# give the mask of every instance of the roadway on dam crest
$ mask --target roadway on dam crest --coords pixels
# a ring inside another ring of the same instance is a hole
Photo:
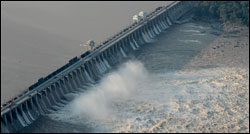
[[[88,60],[94,57],[102,51],[103,51],[111,46],[115,43],[116,43],[123,38],[135,31],[141,27],[149,21],[151,21],[157,16],[170,8],[178,2],[174,2],[170,4],[169,3],[168,7],[161,8],[161,9],[156,11],[151,14],[146,18],[145,18],[136,24],[132,26],[131,26],[124,31],[119,34],[111,39],[104,45],[95,50],[86,57],[87,58],[80,59],[80,61],[78,61],[73,65],[64,70],[55,76],[54,76],[48,81],[41,84],[37,87],[36,87],[27,93],[13,101],[14,104],[17,105],[23,102],[28,99],[29,99],[30,96],[32,96],[38,92],[39,92],[50,85],[51,84],[59,80],[66,72],[66,74],[70,72],[71,72],[71,70],[76,68]],[[144,40],[148,41],[150,37],[150,36],[144,33],[142,35],[144,39]],[[154,30],[158,31],[157,34],[159,34],[160,30],[159,26],[155,26],[157,27],[154,27]],[[134,43],[136,44],[131,44],[134,50],[136,49],[135,46],[138,47],[139,47],[137,43],[135,42]],[[8,107],[3,107],[5,108],[1,109],[1,115],[5,112],[4,110]],[[164,27],[166,28],[161,22],[160,24],[162,28]],[[122,49],[120,48],[122,52],[123,55],[125,55]],[[102,69],[100,71],[103,69],[98,66],[98,69]],[[168,18],[168,23],[170,23],[169,19]],[[152,34],[150,34],[151,36],[152,39]],[[134,41],[135,41],[135,39],[133,39]]]

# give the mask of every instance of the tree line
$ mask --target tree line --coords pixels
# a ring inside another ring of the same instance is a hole
[[[195,14],[199,17],[205,16],[218,18],[219,19],[225,22],[228,21],[232,22],[249,26],[249,1],[203,1],[201,2],[195,6]]]

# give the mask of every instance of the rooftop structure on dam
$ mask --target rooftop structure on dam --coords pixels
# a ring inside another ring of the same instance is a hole
[[[62,106],[71,100],[65,97],[65,94],[76,92],[81,92],[79,88],[83,83],[87,87],[89,83],[96,83],[101,77],[105,73],[124,59],[128,57],[127,54],[137,50],[150,38],[153,38],[172,25],[175,21],[192,8],[194,2],[179,2],[177,1],[163,7],[160,7],[148,14],[142,11],[136,16],[138,17],[134,23],[117,34],[95,47],[95,42],[92,40],[87,41],[86,44],[91,50],[73,58],[66,64],[45,77],[41,77],[37,82],[32,85],[21,94],[1,106],[1,132],[16,132],[22,128],[29,125],[37,119],[41,115],[57,110],[55,106]]]
[[[93,50],[95,45],[95,42],[93,40],[89,40],[86,42],[86,46],[90,47],[89,48],[88,50]]]
[[[137,14],[142,18],[146,17],[147,13],[143,11],[141,11]]]
[[[139,12],[139,13],[133,16],[133,22],[138,22],[142,20],[140,19],[143,19],[147,17],[147,16],[146,12],[142,11]]]
[[[139,22],[141,18],[140,16],[136,14],[136,15],[133,16],[133,22]]]

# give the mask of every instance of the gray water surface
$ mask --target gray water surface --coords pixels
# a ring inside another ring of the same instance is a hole
[[[86,51],[86,48],[79,45],[90,39],[94,40],[98,43],[113,35],[132,23],[132,16],[136,14],[140,11],[150,12],[159,6],[165,5],[172,2],[171,1],[163,2],[154,2],[152,1],[146,2],[80,2],[76,1],[72,2],[68,1],[62,2],[56,2],[52,1],[48,2],[42,2],[38,1],[34,2],[30,1],[26,2],[19,2],[13,1],[9,2],[5,1],[1,2],[1,104],[2,104],[15,96],[42,77],[46,76],[68,62],[68,60]]]

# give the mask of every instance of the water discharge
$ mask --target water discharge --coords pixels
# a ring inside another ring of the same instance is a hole
[[[52,118],[54,118],[66,121],[69,119],[77,121],[76,120],[80,121],[87,117],[99,120],[104,120],[108,118],[116,118],[114,117],[109,117],[113,115],[111,105],[117,101],[125,101],[131,95],[136,91],[141,82],[147,79],[148,75],[146,70],[141,62],[137,61],[128,61],[120,66],[120,68],[116,71],[108,74],[102,79],[100,83],[92,87],[87,91],[83,93],[76,96],[75,99],[60,112],[53,114]],[[74,94],[70,96],[75,96]]]

